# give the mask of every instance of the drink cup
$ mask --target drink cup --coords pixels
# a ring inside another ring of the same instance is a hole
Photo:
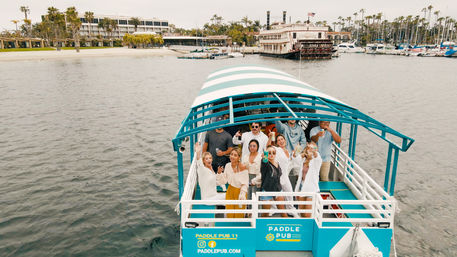
[[[276,141],[275,132],[271,132],[272,134],[272,141]]]
[[[295,149],[295,152],[297,155],[301,153],[303,150],[302,146],[299,144],[298,144]]]
[[[269,162],[268,161],[268,151],[264,151],[264,155],[262,161],[265,163]]]

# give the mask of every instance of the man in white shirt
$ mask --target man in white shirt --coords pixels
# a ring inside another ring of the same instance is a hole
[[[260,123],[254,121],[251,125],[251,130],[252,131],[243,133],[242,135],[240,131],[239,131],[235,134],[232,140],[232,141],[234,145],[238,145],[242,144],[243,145],[242,150],[242,155],[249,153],[249,143],[252,139],[256,139],[259,143],[259,147],[258,152],[261,153],[266,149],[266,145],[268,141],[268,137],[262,132],[261,131],[261,127]]]

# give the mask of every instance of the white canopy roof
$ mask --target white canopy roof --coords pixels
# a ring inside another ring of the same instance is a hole
[[[221,69],[209,75],[207,79],[193,103],[192,108],[221,98],[254,93],[292,93],[301,95],[314,96],[319,97],[349,107],[351,107],[339,100],[324,93],[312,86],[299,80],[287,73],[271,68],[260,66],[245,65],[241,66],[235,66]]]

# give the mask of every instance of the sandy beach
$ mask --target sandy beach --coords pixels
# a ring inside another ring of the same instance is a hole
[[[11,61],[41,60],[64,59],[78,58],[97,57],[129,56],[177,56],[181,54],[179,53],[165,48],[147,49],[131,49],[124,47],[122,48],[113,48],[91,49],[83,49],[78,53],[74,50],[48,51],[35,51],[13,52],[0,52],[0,62]]]

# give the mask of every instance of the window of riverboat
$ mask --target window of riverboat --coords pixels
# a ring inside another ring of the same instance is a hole
[[[153,22],[151,21],[146,21],[146,25],[151,26],[153,25]]]
[[[154,21],[154,26],[160,26],[160,22],[156,21]]]
[[[119,24],[123,25],[127,25],[127,20],[119,20]]]

